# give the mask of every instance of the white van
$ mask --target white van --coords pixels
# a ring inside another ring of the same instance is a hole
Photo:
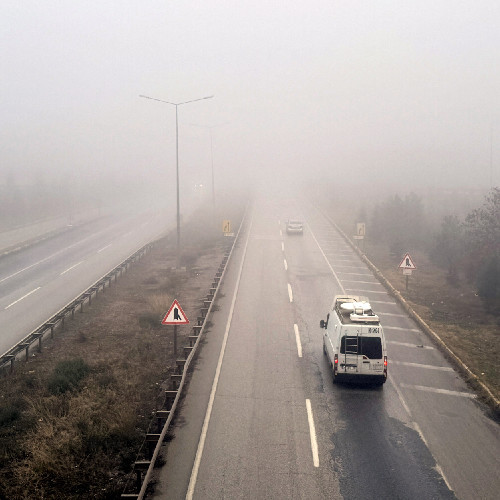
[[[387,353],[384,333],[378,317],[372,310],[367,298],[359,296],[346,295],[344,296],[335,296],[331,311],[327,316],[327,321],[320,320],[320,327],[325,330],[323,337],[323,350],[333,370],[333,378],[334,382],[341,380],[364,381],[381,385],[387,381]]]

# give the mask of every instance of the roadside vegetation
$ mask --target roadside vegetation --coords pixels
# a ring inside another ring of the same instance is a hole
[[[347,235],[355,234],[356,222],[366,222],[366,236],[359,244],[360,248],[429,325],[479,378],[488,385],[498,399],[500,395],[500,380],[498,366],[500,334],[500,188],[493,188],[475,207],[464,210],[471,200],[456,197],[454,206],[428,196],[424,197],[411,193],[404,195],[393,195],[369,205],[365,202],[358,203],[356,210],[346,211],[342,198],[324,207]],[[410,278],[407,291],[405,278],[398,266],[407,251],[418,267]]]
[[[135,461],[144,459],[142,453],[145,435],[151,423],[154,410],[162,408],[166,384],[190,332],[190,327],[180,328],[177,355],[173,351],[172,329],[161,325],[161,321],[175,297],[179,300],[190,320],[195,320],[229,241],[215,230],[212,210],[200,210],[183,228],[183,251],[180,264],[186,267],[185,272],[176,272],[176,233],[159,241],[157,245],[103,293],[72,320],[68,320],[64,330],[56,330],[54,341],[44,340],[42,354],[34,351],[27,363],[17,362],[13,374],[2,373],[0,385],[0,499],[49,499],[54,498],[77,499],[118,499],[125,488],[136,480],[132,468]],[[240,213],[231,218],[235,227]]]

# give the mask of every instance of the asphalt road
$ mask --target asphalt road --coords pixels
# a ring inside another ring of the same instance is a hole
[[[383,499],[496,499],[500,490],[499,471],[500,441],[498,425],[486,417],[471,391],[422,332],[417,328],[319,212],[309,205],[298,206],[292,199],[268,202],[263,198],[255,201],[246,229],[233,255],[211,320],[213,324],[204,341],[171,440],[164,448],[165,465],[158,473],[155,498],[234,499],[321,499],[326,498]],[[347,292],[368,296],[383,325],[388,339],[389,379],[383,388],[333,384],[331,371],[322,352],[322,333],[318,321],[325,318],[335,293]],[[287,236],[284,231],[285,218],[299,216],[306,222],[304,235]]]
[[[143,212],[108,216],[75,228],[18,252],[0,258],[0,353],[5,352],[16,343],[89,287],[96,281],[146,243],[156,238],[174,225],[172,216],[168,222],[164,214]]]

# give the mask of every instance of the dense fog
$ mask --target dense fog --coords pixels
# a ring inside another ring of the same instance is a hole
[[[243,185],[270,186],[291,182],[295,187],[332,184],[345,190],[391,195],[396,192],[438,193],[442,190],[477,200],[500,181],[500,30],[500,4],[495,1],[369,1],[259,2],[251,1],[115,2],[8,0],[0,3],[1,45],[1,139],[0,190],[3,200],[22,190],[33,203],[33,196],[59,196],[58,202],[66,211],[75,198],[94,206],[119,198],[162,202],[175,196],[176,170],[176,108],[178,112],[180,183],[184,199],[211,190],[213,168],[216,189],[240,190]],[[142,95],[176,104],[212,96],[208,99],[176,106],[138,97]],[[3,210],[3,221],[13,214]]]

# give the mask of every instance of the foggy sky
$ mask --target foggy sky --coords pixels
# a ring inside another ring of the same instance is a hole
[[[140,93],[174,103],[214,95],[213,99],[179,106],[179,160],[182,186],[211,182],[210,125],[213,139],[213,160],[217,185],[230,185],[270,177],[268,182],[291,177],[304,184],[311,178],[344,179],[406,187],[430,185],[488,187],[500,181],[500,2],[448,0],[306,1],[102,1],[4,0],[0,3],[1,133],[0,184],[5,182],[6,172],[14,172],[19,183],[43,175],[48,181],[61,178],[108,184],[129,179],[171,192],[175,182],[175,106],[139,98]]]

